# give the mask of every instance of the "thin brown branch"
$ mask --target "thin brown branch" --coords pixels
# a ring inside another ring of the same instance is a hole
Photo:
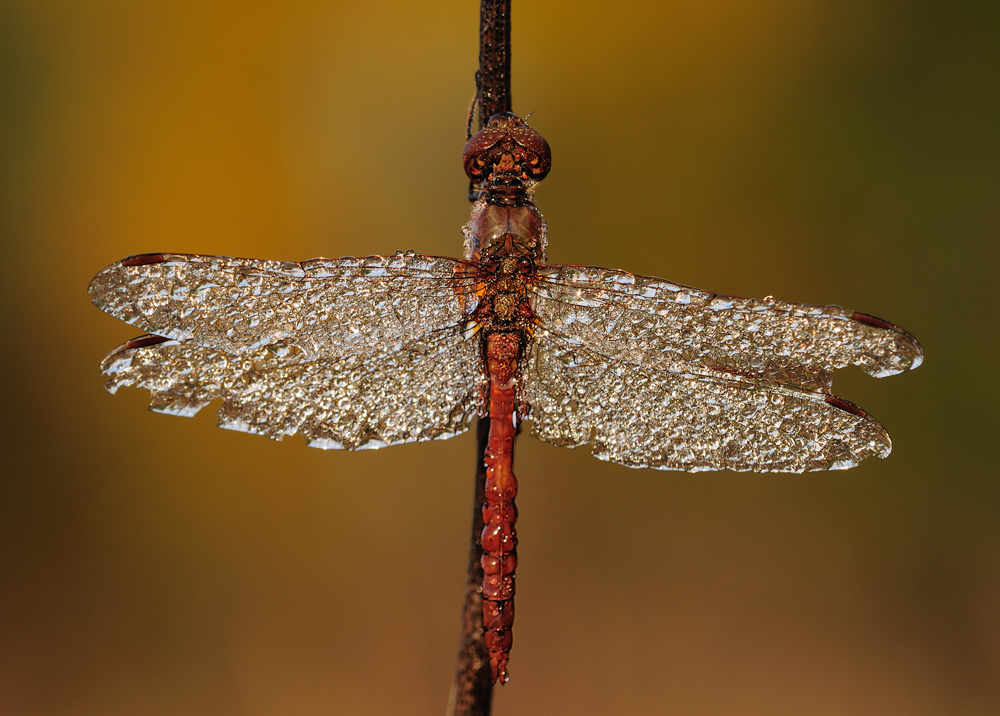
[[[481,537],[483,528],[482,507],[485,501],[485,454],[488,443],[489,420],[478,420],[477,425],[477,447],[473,514],[458,663],[447,712],[448,716],[490,716],[493,686],[488,654],[483,635]],[[474,106],[479,112],[478,126],[481,130],[491,115],[511,110],[510,87],[510,0],[481,0],[480,37],[480,66],[476,76],[477,91]],[[470,134],[473,122],[470,112],[469,127]]]
[[[510,75],[510,38],[511,34],[510,13],[510,0],[481,0],[480,49],[480,68],[477,74],[477,95],[479,110],[479,128],[482,129],[489,118],[495,114],[512,110]]]
[[[451,716],[488,716],[491,709],[492,687],[492,677],[487,650],[483,635],[482,587],[483,573],[480,560],[482,555],[481,538],[483,529],[482,506],[485,501],[485,466],[484,455],[488,443],[489,420],[481,419],[477,421],[477,459],[470,544],[458,663],[447,713]]]

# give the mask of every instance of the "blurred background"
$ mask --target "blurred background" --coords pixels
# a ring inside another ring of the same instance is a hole
[[[623,268],[725,293],[850,307],[890,319],[920,337],[927,357],[919,371],[882,381],[844,370],[835,388],[882,420],[895,438],[894,454],[851,471],[798,476],[634,471],[523,438],[518,449],[521,555],[512,681],[495,696],[496,714],[996,714],[1000,708],[1000,491],[995,460],[998,397],[996,283],[1000,229],[1000,4],[984,1],[801,0],[570,3],[541,0],[513,7],[513,104],[553,146],[554,169],[536,196],[550,227],[550,260]],[[102,314],[87,301],[86,284],[101,267],[130,253],[172,251],[287,259],[415,251],[459,256],[468,206],[460,156],[477,59],[476,0],[342,2],[199,0],[3,0],[0,4],[0,197],[3,393],[0,498],[0,713],[24,715],[442,714],[447,701],[458,641],[475,462],[473,437],[354,454],[309,450],[298,437],[280,443],[214,428],[211,408],[191,420],[148,413],[144,391],[105,394],[97,365],[106,352],[140,332]]]

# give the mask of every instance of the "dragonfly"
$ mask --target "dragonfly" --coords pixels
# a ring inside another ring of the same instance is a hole
[[[841,308],[726,296],[620,270],[546,263],[547,228],[532,194],[552,166],[547,140],[515,114],[494,115],[465,145],[462,162],[479,193],[464,229],[464,259],[400,252],[390,255],[290,262],[189,254],[154,253],[130,256],[98,272],[88,290],[100,309],[147,332],[112,351],[101,364],[111,394],[126,385],[149,390],[151,410],[189,417],[217,399],[219,426],[278,439],[300,433],[312,447],[355,450],[452,437],[465,431],[474,417],[489,420],[482,544],[484,632],[494,682],[507,682],[513,628],[517,536],[513,452],[520,422],[530,418],[533,437],[563,447],[590,445],[596,457],[633,468],[796,472],[851,468],[870,456],[886,457],[892,448],[888,433],[872,415],[831,392],[833,370],[853,365],[878,378],[917,368],[923,356],[920,344],[908,332],[878,317]]]

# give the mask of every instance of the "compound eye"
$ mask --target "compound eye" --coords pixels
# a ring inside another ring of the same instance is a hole
[[[488,161],[487,157],[490,150],[501,138],[502,134],[499,130],[488,128],[472,136],[465,145],[462,158],[465,171],[468,177],[475,182],[483,177],[485,167]]]
[[[532,130],[531,134],[525,137],[521,143],[527,151],[526,158],[526,165],[533,179],[540,181],[545,178],[551,167],[551,152],[545,139],[539,134]]]
[[[483,176],[483,168],[486,163],[482,155],[475,155],[472,159],[472,161],[467,162],[465,166],[466,172],[470,179],[477,180],[481,179]]]

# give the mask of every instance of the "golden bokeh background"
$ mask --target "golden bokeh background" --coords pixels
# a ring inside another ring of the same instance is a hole
[[[538,2],[514,3],[513,99],[554,148],[554,170],[536,195],[550,226],[550,260],[618,267],[732,294],[845,305],[896,321],[922,339],[927,363],[914,373],[876,382],[852,370],[838,376],[838,392],[879,416],[896,439],[894,455],[851,471],[799,476],[633,471],[524,438],[519,445],[521,565],[511,683],[495,696],[496,714],[996,714],[1000,708],[1000,495],[997,464],[997,280],[1000,225],[1000,6],[992,1]],[[85,287],[97,269],[132,252],[173,251],[294,259],[414,250],[456,256],[468,207],[459,159],[477,55],[478,2],[179,0],[3,0],[0,5],[0,216],[4,383],[0,525],[0,712],[13,715],[184,716],[443,713],[456,654],[474,468],[473,437],[355,454],[309,450],[298,437],[281,443],[213,428],[211,409],[190,420],[147,413],[145,392],[104,393],[97,365],[107,350],[138,333],[90,306]]]

